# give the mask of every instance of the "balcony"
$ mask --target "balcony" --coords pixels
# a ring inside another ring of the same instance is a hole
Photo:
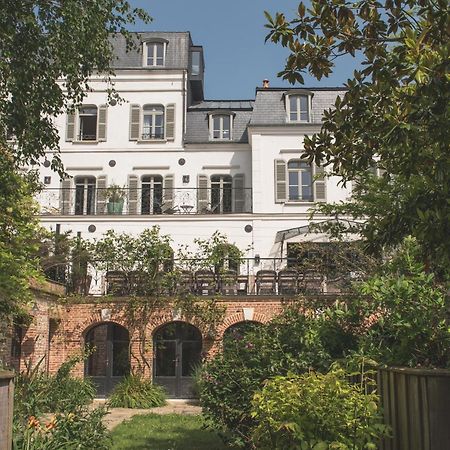
[[[37,197],[40,207],[40,215],[71,216],[137,215],[174,215],[239,214],[252,212],[252,188],[247,188],[179,188],[145,187],[134,189],[123,189],[124,195],[118,199],[110,199],[108,188],[99,188],[92,184],[86,184],[71,188],[46,188]]]
[[[168,297],[184,295],[207,296],[229,296],[233,297],[252,296],[270,297],[279,296],[335,296],[349,293],[351,284],[363,278],[363,274],[345,270],[340,271],[309,268],[294,260],[283,258],[261,258],[256,265],[253,257],[237,260],[227,260],[219,267],[204,266],[202,260],[169,260],[161,262],[150,271],[142,270],[120,271],[115,267],[97,270],[98,263],[91,261],[86,267],[84,275],[75,277],[70,266],[61,266],[49,276],[66,285],[69,292],[85,295],[111,295],[117,297],[140,296],[158,296]],[[92,279],[97,281],[92,285]]]

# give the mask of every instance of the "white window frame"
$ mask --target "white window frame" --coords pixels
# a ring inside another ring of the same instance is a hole
[[[97,180],[95,176],[76,176],[74,180],[74,187],[75,185],[74,193],[75,197],[73,198],[74,204],[74,215],[95,215],[96,213],[97,189]],[[83,206],[81,214],[76,214],[77,209],[76,200],[77,189],[79,186],[83,188]],[[93,190],[92,207],[90,211],[88,209],[88,192],[89,186],[93,186]]]
[[[287,121],[291,123],[310,123],[311,119],[312,95],[307,93],[292,93],[287,95],[286,96],[286,101]],[[307,106],[308,108],[306,112],[307,114],[307,120],[302,120],[300,115],[306,111],[301,110],[301,97],[307,98]],[[294,97],[296,100],[296,111],[297,119],[292,121],[291,116],[291,101]]]
[[[166,61],[166,57],[167,43],[162,41],[150,41],[144,42],[143,61],[143,65],[147,67],[165,67]],[[163,49],[162,64],[158,64],[157,48],[161,45]],[[153,59],[153,64],[149,64],[149,59],[150,55]]]
[[[166,126],[166,109],[164,105],[158,104],[146,104],[142,106],[141,111],[142,116],[140,126],[140,140],[145,141],[165,140]],[[145,116],[152,116],[152,126],[150,132],[150,137],[144,137],[144,130]],[[158,137],[152,137],[152,135],[155,135],[156,125],[156,117],[162,115],[162,136]],[[146,112],[145,107],[155,107],[160,108],[160,111],[156,110]]]
[[[302,167],[294,168],[289,168],[289,164],[293,162],[297,162],[304,163],[308,164],[306,161],[296,158],[287,161],[286,165],[287,173],[287,202],[314,202],[314,174],[312,164],[309,165],[309,168]],[[291,198],[290,193],[290,186],[297,186],[299,197],[295,199]],[[309,198],[304,199],[302,195],[303,191],[303,186],[309,186],[311,194]],[[297,185],[291,185],[290,180],[290,173],[298,173]],[[305,172],[309,172],[310,176],[310,184],[303,184],[303,173],[307,173]]]
[[[209,179],[210,193],[211,199],[210,197],[211,206],[216,206],[212,204],[212,195],[213,189],[218,189],[219,193],[219,197],[218,210],[213,212],[220,214],[229,213],[233,212],[233,179],[232,175],[228,174],[215,174],[211,175]],[[230,211],[225,211],[224,196],[224,191],[226,187],[230,187],[231,191],[230,204]]]
[[[84,104],[76,111],[75,126],[75,132],[74,141],[79,142],[96,142],[98,139],[99,113],[99,109],[97,105],[86,104],[85,106]],[[91,114],[83,114],[81,111],[89,108],[94,109],[95,107],[96,112],[95,116],[96,118],[95,135],[93,139],[82,139],[81,130],[81,125],[82,121],[81,118],[85,116],[94,116]]]
[[[210,141],[232,141],[233,137],[233,114],[221,113],[211,114],[209,126],[210,130]],[[223,117],[228,117],[230,122],[229,137],[223,137],[224,130],[223,125]],[[217,138],[214,137],[214,120],[219,118],[219,137]]]
[[[141,214],[144,214],[142,211],[143,201],[143,196],[144,190],[147,186],[150,192],[149,202],[149,212],[145,214],[153,215],[158,213],[154,212],[155,203],[154,202],[155,190],[157,186],[161,186],[162,195],[161,196],[161,203],[159,206],[162,210],[164,199],[164,175],[154,175],[145,175],[141,176],[140,183],[140,190],[141,196],[140,202]],[[156,180],[160,178],[160,181]]]

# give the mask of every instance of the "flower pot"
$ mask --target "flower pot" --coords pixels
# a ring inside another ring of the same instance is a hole
[[[116,201],[109,201],[107,205],[107,208],[108,214],[122,214],[123,209],[124,199],[120,199]]]

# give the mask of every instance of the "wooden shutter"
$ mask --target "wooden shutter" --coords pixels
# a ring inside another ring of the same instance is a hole
[[[72,196],[72,181],[69,177],[68,179],[61,180],[60,199],[59,203],[60,205],[60,215],[66,215],[70,214],[71,210]]]
[[[172,209],[173,207],[174,193],[174,175],[166,175],[164,178],[164,185],[163,204],[163,208],[162,208],[164,212]]]
[[[236,174],[233,178],[233,212],[240,213],[245,212],[245,174]]]
[[[275,160],[275,203],[283,203],[287,201],[287,168],[285,160]]]
[[[174,140],[175,136],[175,104],[168,104],[166,108],[166,139],[169,140]]]
[[[198,175],[197,184],[197,213],[203,213],[207,211],[209,202],[208,181],[208,177],[205,175]]]
[[[139,179],[137,175],[132,175],[132,174],[128,176],[128,212],[130,215],[134,215],[138,214],[138,195],[139,183]]]
[[[322,202],[326,201],[326,183],[325,172],[324,167],[320,165],[314,164],[314,183],[313,181],[314,189],[314,201],[318,202]]]
[[[106,141],[107,139],[107,105],[100,105],[98,108],[98,115],[97,136],[97,140],[100,141]]]
[[[130,140],[132,141],[136,141],[140,139],[140,125],[141,109],[140,105],[139,105],[134,104],[130,106]]]
[[[97,199],[96,206],[97,206],[96,210],[96,214],[98,215],[102,215],[106,213],[106,198],[107,180],[107,176],[105,175],[101,175],[97,177],[96,185]]]
[[[75,121],[76,117],[75,113],[69,113],[67,114],[66,133],[66,141],[70,142],[75,140]]]

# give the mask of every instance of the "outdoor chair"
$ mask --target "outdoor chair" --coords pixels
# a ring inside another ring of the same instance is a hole
[[[190,294],[194,292],[194,277],[193,273],[187,270],[182,270],[179,275],[177,285],[176,291],[180,294]]]
[[[272,295],[276,294],[276,288],[277,276],[276,271],[272,270],[259,270],[256,275],[256,291],[257,295]]]
[[[219,283],[219,289],[221,294],[226,295],[237,295],[238,291],[238,277],[236,272],[232,270],[228,270],[220,274]]]
[[[321,294],[323,291],[323,277],[320,273],[309,271],[304,274],[304,280],[303,278],[304,283],[305,293],[312,295]]]
[[[195,291],[197,295],[212,295],[216,293],[216,281],[215,276],[213,272],[209,270],[198,270],[195,274]]]
[[[249,278],[248,275],[238,275],[237,278],[237,287],[238,285],[237,291],[237,295],[247,295],[248,293]]]
[[[284,269],[279,271],[278,276],[278,293],[282,295],[291,294],[293,295],[298,293],[298,275],[296,271],[291,269]]]

